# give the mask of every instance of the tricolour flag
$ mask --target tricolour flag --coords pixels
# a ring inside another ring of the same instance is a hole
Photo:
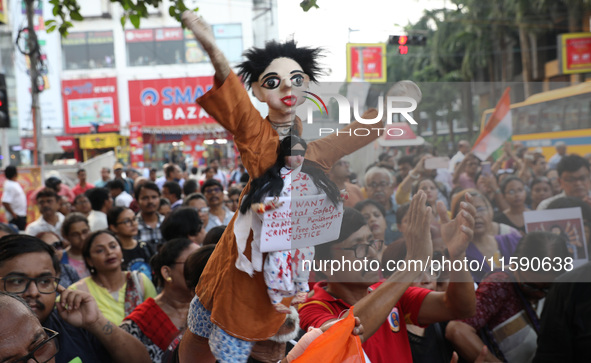
[[[495,108],[495,110],[476,141],[472,150],[472,153],[482,160],[486,160],[491,155],[502,146],[504,142],[512,136],[512,119],[510,107],[510,95],[509,97],[510,88],[508,87],[504,92],[501,98]]]

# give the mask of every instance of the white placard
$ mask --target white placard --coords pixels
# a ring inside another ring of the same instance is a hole
[[[568,241],[567,245],[570,255],[574,258],[573,266],[577,267],[588,262],[588,253],[584,226],[580,207],[573,208],[553,209],[530,211],[524,212],[524,220],[527,233],[538,231],[545,231],[560,234]]]
[[[261,252],[281,251],[317,245],[338,239],[342,222],[343,210],[343,204],[334,205],[325,194],[293,198],[287,197],[278,198],[280,202],[284,202],[281,207],[265,212],[261,234]],[[265,203],[270,201],[274,198],[266,198]]]

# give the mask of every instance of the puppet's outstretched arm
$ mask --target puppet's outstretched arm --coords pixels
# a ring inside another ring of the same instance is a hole
[[[182,15],[182,20],[186,27],[192,31],[196,39],[207,53],[216,72],[215,76],[217,80],[223,83],[230,73],[231,69],[229,63],[220,49],[217,47],[213,33],[210,26],[203,18],[198,16],[194,12],[186,10]]]

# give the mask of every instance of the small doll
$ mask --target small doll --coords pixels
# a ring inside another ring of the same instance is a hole
[[[244,201],[240,209],[242,213],[246,213],[249,209],[256,214],[252,226],[255,234],[252,246],[260,252],[260,232],[264,213],[282,206],[284,202],[279,202],[278,197],[296,198],[305,196],[326,194],[335,205],[340,202],[340,191],[321,170],[307,165],[302,167],[307,144],[304,140],[296,136],[288,136],[280,143],[280,150],[276,164],[267,171],[263,176],[252,181],[252,193],[244,197]],[[303,265],[305,260],[312,260],[314,256],[314,247],[306,247],[290,250],[268,252],[262,268],[267,289],[271,301],[276,310],[281,313],[289,313],[289,308],[281,303],[284,297],[295,296],[290,304],[295,305],[305,302],[309,289],[308,285],[309,271],[304,270]],[[259,202],[266,197],[275,197],[270,202]],[[260,267],[254,269],[260,271]]]

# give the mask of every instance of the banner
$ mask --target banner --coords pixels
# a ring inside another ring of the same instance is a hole
[[[67,80],[62,81],[62,96],[65,121],[65,132],[70,133],[112,132],[119,131],[119,115],[117,93],[117,81],[116,77],[106,78]]]
[[[563,74],[582,73],[591,72],[591,33],[570,33],[558,35],[558,44],[560,69]]]
[[[504,142],[512,136],[512,119],[510,107],[510,88],[507,88],[504,92],[491,117],[485,126],[475,143],[472,151],[479,159],[484,161],[498,149],[502,146]]]
[[[41,169],[38,167],[18,167],[18,175],[17,180],[23,189],[27,198],[27,224],[38,218],[39,213],[35,205],[29,203],[29,201],[31,194],[42,186],[41,175]],[[3,188],[6,178],[3,170],[0,173],[0,199],[3,192]],[[5,208],[0,204],[0,222],[7,223]]]
[[[39,96],[39,102],[42,118],[42,129],[62,130],[64,126],[64,120],[62,106],[60,84],[60,73],[62,61],[61,57],[62,51],[60,40],[61,34],[57,31],[47,34],[45,27],[45,21],[54,18],[52,14],[52,6],[48,0],[41,0],[35,3],[34,24],[40,48],[42,63],[40,70],[40,77],[43,81],[39,86],[42,91]],[[18,116],[19,124],[17,128],[33,130],[32,113],[31,81],[29,73],[30,65],[29,57],[15,50],[14,54]],[[22,25],[27,24],[25,2],[14,0],[11,4],[10,10],[13,35],[13,39],[16,40]],[[28,32],[21,32],[21,37],[17,42],[24,51],[28,51],[26,44],[28,37]]]
[[[386,82],[386,44],[357,44],[347,43],[347,82],[355,81],[374,82],[379,83]]]
[[[141,122],[143,127],[178,126],[194,125],[208,123],[218,123],[204,111],[195,101],[213,86],[213,77],[188,77],[186,78],[135,80],[129,81],[130,115],[131,122]]]
[[[129,139],[130,149],[130,163],[133,168],[142,168],[144,165],[144,154],[142,132],[142,127],[140,122],[132,122],[129,127],[130,131]]]

